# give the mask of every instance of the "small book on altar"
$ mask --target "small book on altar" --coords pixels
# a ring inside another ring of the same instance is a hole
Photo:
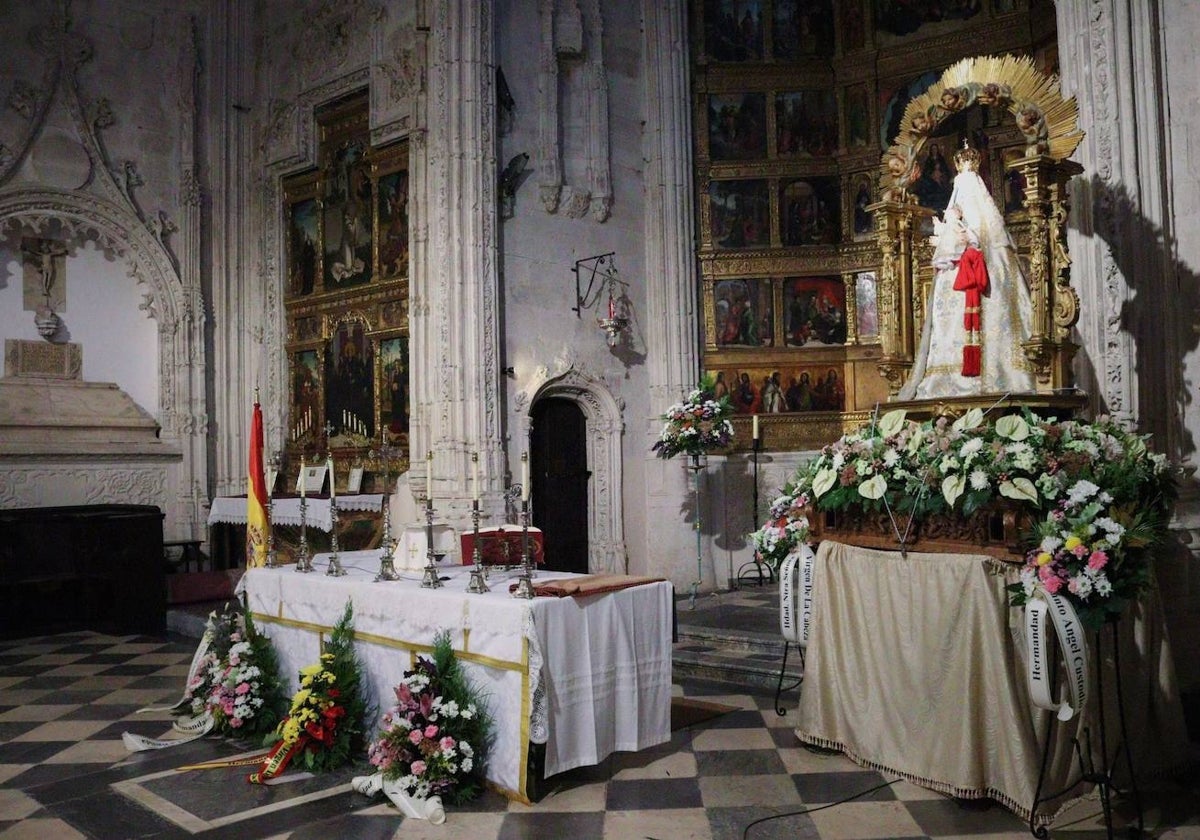
[[[523,526],[515,524],[504,524],[499,526],[479,530],[481,561],[484,565],[497,565],[514,566],[523,563]],[[544,565],[545,561],[542,530],[531,526],[528,530],[530,556],[535,564]],[[463,564],[472,564],[474,560],[474,531],[461,532],[461,556]]]

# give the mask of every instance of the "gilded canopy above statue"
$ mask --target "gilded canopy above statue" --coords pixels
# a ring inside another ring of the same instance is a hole
[[[878,367],[895,398],[914,367],[934,278],[930,260],[933,251],[925,235],[934,210],[922,205],[920,185],[926,180],[923,165],[931,150],[940,154],[941,146],[969,138],[976,144],[1007,137],[1007,149],[995,159],[991,192],[1012,192],[995,203],[1004,215],[1023,266],[1032,303],[1032,322],[1017,339],[1024,358],[1035,372],[1034,395],[1062,394],[1073,389],[1071,362],[1076,348],[1070,334],[1079,316],[1079,299],[1070,282],[1070,259],[1066,248],[1067,181],[1082,170],[1068,159],[1082,140],[1076,101],[1062,97],[1057,77],[1041,72],[1029,58],[1008,55],[966,58],[947,69],[940,78],[907,104],[899,134],[883,156],[881,166],[881,201],[873,206],[881,255],[879,298],[882,354]]]

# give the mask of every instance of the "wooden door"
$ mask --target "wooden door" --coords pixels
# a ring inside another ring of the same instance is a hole
[[[586,421],[582,411],[573,401],[561,398],[548,398],[539,401],[532,409],[531,466],[532,524],[543,531],[546,568],[555,571],[588,573],[588,501],[590,474],[587,462]]]

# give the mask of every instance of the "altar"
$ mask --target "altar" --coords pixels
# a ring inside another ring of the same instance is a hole
[[[418,655],[430,651],[436,633],[449,630],[456,654],[487,701],[495,721],[495,733],[485,777],[512,799],[528,802],[535,781],[528,778],[531,742],[545,745],[544,776],[599,762],[614,751],[636,751],[667,741],[670,736],[671,658],[673,590],[668,582],[657,582],[587,597],[516,599],[509,594],[509,575],[493,571],[488,594],[467,594],[469,567],[439,566],[443,588],[423,589],[415,573],[393,583],[373,583],[379,564],[379,550],[340,553],[340,561],[349,574],[341,578],[324,575],[329,555],[315,557],[316,573],[300,574],[291,567],[249,569],[240,583],[251,612],[278,652],[283,676],[295,690],[298,669],[315,661],[321,644],[349,601],[353,602],[356,649],[363,667],[366,698],[375,711],[367,731],[374,736],[378,718],[394,704],[393,688]],[[541,573],[535,583],[570,575]]]
[[[804,742],[841,751],[858,763],[961,799],[993,798],[1027,821],[1037,792],[1043,741],[1054,714],[1034,708],[1027,685],[1021,608],[1010,607],[1006,586],[1017,580],[1019,567],[983,555],[884,552],[825,541],[819,546],[814,573],[812,626],[796,734]],[[1136,775],[1144,777],[1179,768],[1187,762],[1187,738],[1157,588],[1152,586],[1119,624],[1125,723]],[[1080,775],[1072,737],[1099,763],[1101,708],[1105,718],[1110,763],[1119,740],[1111,632],[1103,631],[1104,696],[1091,698],[1080,716],[1054,725],[1042,796],[1059,791]],[[1039,806],[1037,822],[1048,823],[1067,798],[1059,797]]]

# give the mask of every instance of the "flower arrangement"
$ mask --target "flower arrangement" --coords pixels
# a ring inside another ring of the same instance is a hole
[[[383,729],[368,749],[369,762],[380,771],[387,791],[390,783],[414,798],[446,797],[456,804],[475,798],[480,791],[485,757],[492,721],[483,703],[468,681],[452,649],[449,634],[444,632],[436,636],[431,658],[421,657],[395,689],[397,705],[383,716]]]
[[[706,374],[685,401],[671,405],[662,417],[664,424],[659,439],[652,448],[662,459],[670,458],[681,453],[698,457],[711,449],[725,447],[731,443],[733,438],[733,426],[730,418],[734,411],[727,394],[716,398],[715,391],[715,380]]]
[[[274,730],[283,713],[286,703],[278,673],[277,657],[269,639],[258,631],[249,612],[240,607],[227,607],[219,613],[211,613],[206,627],[205,640],[208,646],[187,686],[185,697],[188,701],[178,709],[196,716],[209,715],[213,722],[213,731],[226,736],[257,737]]]
[[[292,759],[299,756],[306,770],[317,772],[338,768],[349,762],[362,748],[365,705],[360,689],[361,670],[353,648],[352,605],[348,602],[343,615],[333,629],[318,662],[300,669],[300,687],[293,697],[287,714],[267,738],[267,744],[274,744],[259,770],[249,776],[250,783],[261,783],[282,773]]]
[[[1089,626],[1095,627],[1137,597],[1148,580],[1148,552],[1165,538],[1170,509],[1176,494],[1173,474],[1163,456],[1149,452],[1146,439],[1103,417],[1093,422],[1039,418],[1028,412],[988,421],[980,409],[972,409],[952,423],[946,417],[920,423],[909,420],[898,410],[824,448],[783,491],[792,508],[802,498],[818,510],[884,509],[916,521],[946,511],[968,516],[1003,498],[1029,510],[1037,524],[1026,540],[1027,551],[1020,582],[1010,587],[1013,605],[1022,605],[1041,585],[1048,593],[1065,592]],[[755,540],[774,558],[780,549],[768,546],[767,524]]]
[[[805,512],[809,504],[809,495],[790,486],[771,504],[768,521],[758,530],[752,533],[751,538],[757,559],[777,570],[784,559],[802,543],[808,541],[809,525]]]

